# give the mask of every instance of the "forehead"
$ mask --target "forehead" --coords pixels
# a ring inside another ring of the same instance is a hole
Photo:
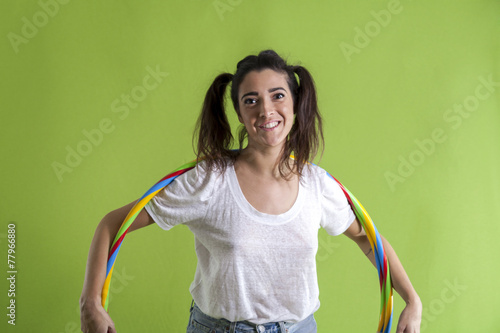
[[[249,91],[266,90],[270,88],[281,87],[288,91],[289,89],[287,81],[287,75],[284,73],[277,72],[271,69],[266,69],[259,71],[252,71],[247,74],[241,83],[239,89],[239,96]]]

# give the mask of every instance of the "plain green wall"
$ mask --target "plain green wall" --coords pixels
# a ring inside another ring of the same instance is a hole
[[[191,134],[207,88],[218,73],[235,70],[236,63],[245,56],[271,47],[294,64],[299,62],[311,71],[317,83],[320,109],[325,120],[326,150],[320,164],[342,181],[366,207],[380,231],[394,246],[424,304],[422,332],[500,332],[499,254],[500,80],[500,1],[252,1],[248,0],[120,1],[66,1],[44,0],[1,3],[0,96],[2,110],[0,243],[3,271],[7,272],[7,225],[14,221],[17,231],[16,327],[7,324],[7,279],[0,283],[2,315],[1,331],[79,333],[78,301],[83,281],[87,253],[96,225],[107,212],[137,198],[168,171],[193,158]],[[154,226],[128,235],[115,265],[110,312],[119,332],[182,332],[187,323],[190,296],[188,290],[196,264],[192,235],[182,226],[168,232]],[[379,297],[376,271],[352,242],[343,236],[332,238],[321,230],[318,268],[322,306],[316,315],[320,332],[374,332],[378,321]],[[394,327],[405,302],[396,294]],[[83,152],[87,156],[67,158],[71,149]],[[163,72],[156,82],[148,78],[149,71]],[[127,107],[121,95],[136,94]]]

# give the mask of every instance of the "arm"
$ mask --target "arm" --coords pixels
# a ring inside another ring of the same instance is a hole
[[[397,329],[397,333],[419,332],[422,312],[422,305],[419,297],[412,285],[396,253],[388,241],[381,235],[383,246],[388,258],[392,284],[397,293],[401,296],[407,304],[400,317]],[[376,267],[375,257],[373,253],[367,236],[359,221],[356,219],[344,233],[348,237],[355,242],[372,263]]]
[[[116,332],[114,328],[114,324],[109,316],[101,305],[101,292],[105,281],[107,258],[113,240],[126,216],[136,202],[133,202],[127,205],[108,213],[101,221],[97,227],[90,247],[82,293],[80,299],[81,328],[84,333],[99,333]],[[129,229],[130,232],[154,223],[148,213],[143,209],[138,215],[136,219]]]

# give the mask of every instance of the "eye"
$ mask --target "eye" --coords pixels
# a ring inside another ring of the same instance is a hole
[[[248,98],[244,100],[244,104],[254,104],[256,103],[256,99],[252,98]]]
[[[285,97],[286,96],[282,93],[277,93],[274,97],[277,99],[281,99]]]

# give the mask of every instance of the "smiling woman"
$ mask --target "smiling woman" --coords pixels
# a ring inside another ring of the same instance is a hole
[[[284,143],[292,127],[294,119],[293,101],[293,97],[287,84],[285,75],[281,74],[269,69],[260,72],[254,71],[249,73],[240,85],[240,90],[243,95],[239,100],[239,112],[238,119],[243,123],[248,134],[248,148],[257,149],[256,145],[260,145],[262,149],[269,149]]]
[[[130,231],[155,223],[163,229],[168,230],[180,224],[186,225],[195,236],[195,247],[198,260],[196,271],[190,290],[193,299],[187,329],[188,333],[212,332],[219,333],[313,333],[317,331],[314,313],[319,307],[319,290],[316,271],[316,255],[318,248],[318,230],[321,226],[332,236],[344,234],[353,240],[376,266],[376,260],[366,233],[357,219],[341,187],[325,170],[308,162],[314,158],[323,142],[321,117],[318,111],[314,82],[308,71],[302,66],[290,66],[274,51],[268,50],[245,58],[238,63],[235,75],[228,73],[218,75],[207,91],[197,126],[197,152],[199,163],[177,175],[174,182],[162,189],[148,202],[137,211],[137,217],[130,227]],[[105,216],[98,227],[90,250],[84,287],[81,299],[81,318],[83,332],[115,332],[113,322],[101,305],[99,293],[103,287],[108,249],[121,223],[134,204],[132,203]],[[407,303],[398,323],[407,332],[418,332],[421,313],[421,303],[390,244],[382,238],[386,249],[395,288]],[[239,135],[240,150],[232,150],[233,139],[224,106],[225,90],[231,84],[231,99],[239,120],[242,124]],[[389,325],[382,328],[384,333],[391,329]]]
[[[301,174],[305,161],[313,160],[323,142],[322,121],[317,104],[316,91],[312,77],[304,66],[289,66],[277,53],[271,50],[261,51],[258,56],[250,55],[240,61],[235,74],[225,73],[217,76],[207,92],[200,117],[197,124],[198,140],[197,149],[198,157],[206,157],[208,167],[216,166],[220,170],[225,170],[227,159],[234,161],[239,154],[244,153],[243,144],[248,137],[249,143],[246,151],[251,150],[258,141],[251,143],[260,130],[265,132],[275,125],[270,123],[278,121],[278,131],[283,137],[277,141],[283,144],[280,148],[278,170],[282,178],[294,172]],[[244,124],[239,133],[239,152],[230,149],[233,138],[224,108],[224,91],[231,82],[231,101],[240,121]],[[292,161],[289,157],[293,152],[296,158]],[[293,113],[285,119],[283,115]],[[254,121],[253,125],[248,122]]]

